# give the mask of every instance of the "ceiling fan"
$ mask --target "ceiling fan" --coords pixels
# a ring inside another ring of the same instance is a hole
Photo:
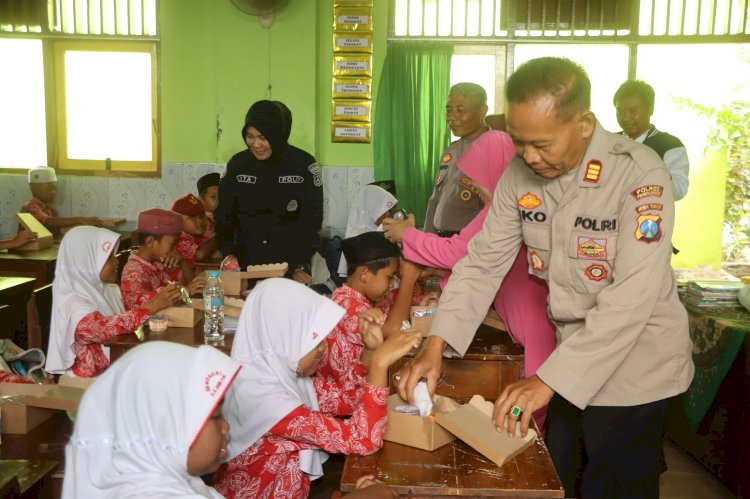
[[[273,25],[275,12],[286,6],[290,0],[231,0],[234,6],[241,11],[249,15],[257,16],[262,27],[269,28]]]

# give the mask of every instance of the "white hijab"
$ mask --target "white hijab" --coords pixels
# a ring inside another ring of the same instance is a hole
[[[187,471],[188,452],[240,369],[239,363],[212,347],[206,345],[195,348],[168,342],[149,342],[134,348],[113,364],[86,390],[80,405],[73,434],[66,448],[66,464],[62,498],[122,498],[147,497],[151,498],[188,497],[221,498],[220,494]]]
[[[383,231],[382,226],[376,223],[381,216],[396,205],[397,200],[394,196],[384,189],[375,185],[366,185],[357,193],[352,202],[352,206],[348,216],[345,238],[353,237],[366,232],[379,231]],[[345,258],[342,253],[340,260],[338,271],[339,276],[347,276],[347,263]]]
[[[229,460],[236,457],[252,445],[277,423],[302,404],[318,411],[318,400],[310,377],[297,377],[296,372],[298,361],[325,339],[344,315],[345,310],[329,299],[319,295],[305,286],[290,279],[275,278],[265,280],[256,286],[243,307],[232,349],[232,357],[242,363],[243,367],[234,384],[227,394],[223,412],[230,424]],[[328,457],[324,452],[316,450],[300,450],[300,469],[314,479],[323,475],[322,465]]]
[[[99,275],[110,254],[117,251],[120,235],[106,229],[87,226],[79,226],[66,233],[59,248],[53,285],[53,298],[49,342],[47,356],[46,371],[57,374],[63,374],[69,371],[75,360],[73,347],[77,325],[85,316],[98,310],[104,317],[125,313],[119,286],[102,282]]]

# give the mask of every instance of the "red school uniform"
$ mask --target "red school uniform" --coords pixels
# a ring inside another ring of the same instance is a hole
[[[319,449],[332,453],[368,455],[381,448],[386,425],[388,388],[369,385],[364,386],[361,400],[349,419],[343,420],[321,411],[313,411],[302,405],[280,421],[255,443],[220,469],[216,489],[227,498],[254,497],[296,499],[309,497],[310,479],[299,467],[299,451],[305,449]],[[321,393],[322,382],[313,380],[319,399],[343,400],[342,393]],[[326,390],[334,390],[333,385],[327,385]],[[338,408],[330,407],[337,413],[343,412]]]
[[[126,310],[132,310],[146,302],[156,294],[160,288],[166,285],[171,281],[182,282],[182,270],[179,268],[167,270],[161,262],[148,262],[132,252],[123,269],[120,286],[124,305]]]
[[[183,231],[180,235],[176,245],[176,252],[181,255],[194,271],[196,267],[195,254],[199,246],[204,243],[207,239],[205,235],[199,236],[194,236]]]

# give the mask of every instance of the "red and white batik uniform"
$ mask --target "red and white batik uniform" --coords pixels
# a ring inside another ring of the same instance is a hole
[[[123,302],[126,310],[132,310],[136,307],[141,305],[153,297],[160,289],[171,281],[182,282],[182,272],[180,268],[172,269],[167,269],[159,262],[148,262],[133,252],[123,268],[120,286]]]

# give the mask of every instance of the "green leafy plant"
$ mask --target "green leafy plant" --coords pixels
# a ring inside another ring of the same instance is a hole
[[[727,174],[723,236],[723,260],[729,262],[740,260],[746,255],[750,244],[750,103],[740,100],[733,100],[717,108],[702,105],[687,98],[676,98],[675,100],[679,107],[690,109],[712,120],[707,139],[709,148],[726,151],[727,159]]]

